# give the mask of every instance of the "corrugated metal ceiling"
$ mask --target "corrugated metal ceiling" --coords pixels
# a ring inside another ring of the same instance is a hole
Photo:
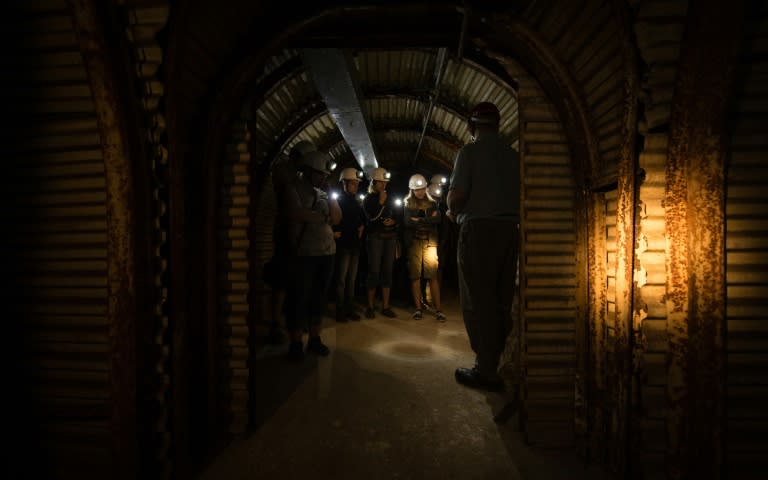
[[[418,156],[416,154],[430,97],[435,94],[435,79],[438,56],[438,48],[411,48],[407,49],[365,49],[352,52],[363,94],[363,103],[378,150],[377,155],[383,167],[408,174],[413,171],[431,174],[448,172],[451,168],[456,151],[470,140],[466,127],[466,114],[473,105],[481,101],[494,101],[502,113],[501,132],[515,145],[518,134],[517,97],[513,87],[476,63],[449,55],[446,60],[438,94]],[[339,165],[349,165],[355,161],[307,73],[307,68],[298,59],[297,50],[283,50],[268,60],[258,85],[253,86],[254,97],[252,101],[256,130],[253,134],[263,158],[271,159],[280,154],[286,154],[295,143],[301,140],[311,141],[330,154]]]

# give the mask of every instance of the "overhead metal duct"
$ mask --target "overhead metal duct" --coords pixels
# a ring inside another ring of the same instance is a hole
[[[303,49],[299,51],[303,61],[309,68],[310,75],[318,91],[324,100],[329,112],[358,163],[366,173],[378,166],[373,138],[364,112],[356,68],[349,52],[341,49],[323,48],[319,49]]]

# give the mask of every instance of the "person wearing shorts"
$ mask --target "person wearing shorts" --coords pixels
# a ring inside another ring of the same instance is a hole
[[[421,279],[428,280],[431,295],[435,310],[435,316],[439,322],[445,321],[446,317],[441,309],[440,289],[438,279],[438,259],[437,255],[438,237],[438,226],[441,220],[441,215],[437,203],[428,193],[426,180],[421,174],[415,174],[409,180],[409,193],[405,198],[403,215],[404,239],[407,269],[415,308],[412,318],[416,320],[421,320],[425,309],[421,292]]]

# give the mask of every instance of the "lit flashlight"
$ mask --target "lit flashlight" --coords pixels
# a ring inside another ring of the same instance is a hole
[[[333,200],[337,200],[339,196],[338,192],[334,191],[331,193],[331,197]]]
[[[400,206],[402,205],[402,200],[400,198],[396,198],[395,201],[395,205],[399,207]]]

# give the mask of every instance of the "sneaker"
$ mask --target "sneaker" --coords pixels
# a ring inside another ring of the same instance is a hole
[[[351,320],[355,321],[359,321],[361,317],[360,316],[359,314],[353,311],[349,311],[351,312],[348,312],[346,317]]]
[[[444,313],[440,311],[437,311],[435,314],[436,319],[440,322],[445,322],[447,319]]]
[[[421,320],[422,318],[422,310],[420,309],[418,309],[413,313],[412,318],[415,320]]]
[[[372,319],[376,317],[375,316],[373,308],[369,307],[367,307],[365,311],[365,314],[366,318]]]
[[[306,350],[321,356],[329,356],[330,350],[326,345],[322,343],[320,336],[311,336],[308,341]]]
[[[455,376],[457,382],[469,387],[494,392],[504,392],[504,385],[500,378],[489,378],[482,375],[476,367],[469,368],[461,367],[456,369]]]
[[[389,307],[388,307],[381,309],[381,313],[386,316],[390,318],[395,318],[396,316],[395,312]]]
[[[303,345],[301,341],[292,341],[289,346],[289,349],[287,355],[288,360],[292,361],[299,362],[303,361],[305,356],[303,348]]]

